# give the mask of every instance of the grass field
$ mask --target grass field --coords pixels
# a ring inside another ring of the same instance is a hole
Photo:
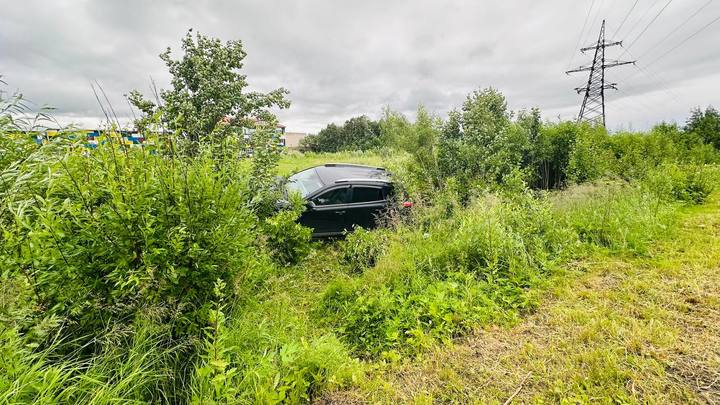
[[[383,167],[391,164],[398,159],[397,155],[391,155],[372,152],[342,152],[330,154],[324,153],[300,153],[291,151],[283,155],[278,166],[278,172],[282,175],[286,175],[291,174],[306,168],[327,163],[349,163]]]
[[[720,196],[716,193],[707,204],[683,209],[678,231],[654,244],[646,254],[641,256],[599,253],[570,265],[564,275],[554,280],[555,287],[549,289],[535,313],[513,327],[489,326],[448,347],[433,351],[418,362],[409,362],[374,375],[374,379],[363,388],[326,395],[322,403],[506,403],[548,402],[583,403],[720,403]]]

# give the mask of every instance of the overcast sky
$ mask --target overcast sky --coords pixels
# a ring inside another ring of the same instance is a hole
[[[566,70],[591,60],[575,49],[596,42],[602,18],[607,19],[608,38],[624,40],[628,53],[617,47],[608,49],[608,58],[638,59],[638,67],[626,66],[609,69],[607,80],[618,83],[621,90],[607,94],[608,127],[643,129],[660,120],[683,122],[692,106],[720,105],[720,22],[712,24],[670,53],[666,53],[720,15],[720,0],[636,0],[470,1],[389,1],[289,0],[227,1],[59,0],[37,1],[5,1],[0,16],[0,71],[8,91],[19,89],[31,102],[53,106],[62,123],[74,122],[86,127],[97,127],[102,114],[88,83],[95,80],[102,84],[119,115],[128,121],[131,115],[123,94],[134,88],[149,94],[150,76],[163,88],[170,80],[159,55],[168,45],[177,51],[180,39],[189,28],[220,39],[241,39],[248,54],[244,70],[253,89],[262,90],[284,87],[290,91],[291,108],[277,113],[289,131],[315,132],[330,122],[339,123],[361,113],[377,119],[385,105],[412,116],[419,102],[440,115],[460,105],[471,90],[492,85],[504,92],[512,110],[539,106],[547,119],[573,119],[583,98],[572,90],[587,81],[586,74],[564,75]],[[617,30],[632,7],[626,22]]]

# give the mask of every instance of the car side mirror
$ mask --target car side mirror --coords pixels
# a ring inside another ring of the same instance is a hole
[[[307,201],[306,205],[308,209],[314,209],[316,207],[316,203],[314,201],[310,200],[311,201]]]

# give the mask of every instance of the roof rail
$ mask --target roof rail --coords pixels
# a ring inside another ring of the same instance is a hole
[[[393,182],[392,181],[388,179],[370,178],[342,178],[344,179],[339,179],[335,180],[335,183],[344,183],[356,181],[363,182],[377,182],[384,183],[388,184]]]
[[[358,164],[344,163],[327,163],[322,166],[329,167],[354,167],[370,169],[378,170],[382,171],[386,171],[387,170],[383,167],[371,166]]]

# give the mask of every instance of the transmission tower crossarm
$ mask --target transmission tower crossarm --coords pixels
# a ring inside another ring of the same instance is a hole
[[[603,64],[600,66],[595,66],[595,68],[601,67],[605,69],[623,65],[632,64],[636,63],[636,61],[610,61],[610,63]],[[582,66],[575,69],[564,72],[567,74],[581,72],[585,71],[589,71],[593,69],[592,64],[587,66]]]
[[[601,44],[586,47],[579,49],[583,53],[589,50],[593,50],[597,47],[603,47],[605,48],[613,46],[622,46],[622,41],[616,41],[608,42],[606,41]]]
[[[581,72],[585,71],[589,71],[593,69],[595,67],[591,65],[587,65],[589,66],[582,66],[575,69],[570,70],[565,72],[567,74]]]
[[[610,61],[610,63],[609,64],[605,64],[604,63],[603,68],[608,68],[625,65],[631,64],[635,64],[637,62],[635,61],[619,61],[615,60],[617,61]]]
[[[606,83],[603,88],[606,89],[610,89],[617,90],[617,83]],[[587,89],[587,87],[585,86],[583,87],[576,87],[574,90],[579,94],[586,91]]]

